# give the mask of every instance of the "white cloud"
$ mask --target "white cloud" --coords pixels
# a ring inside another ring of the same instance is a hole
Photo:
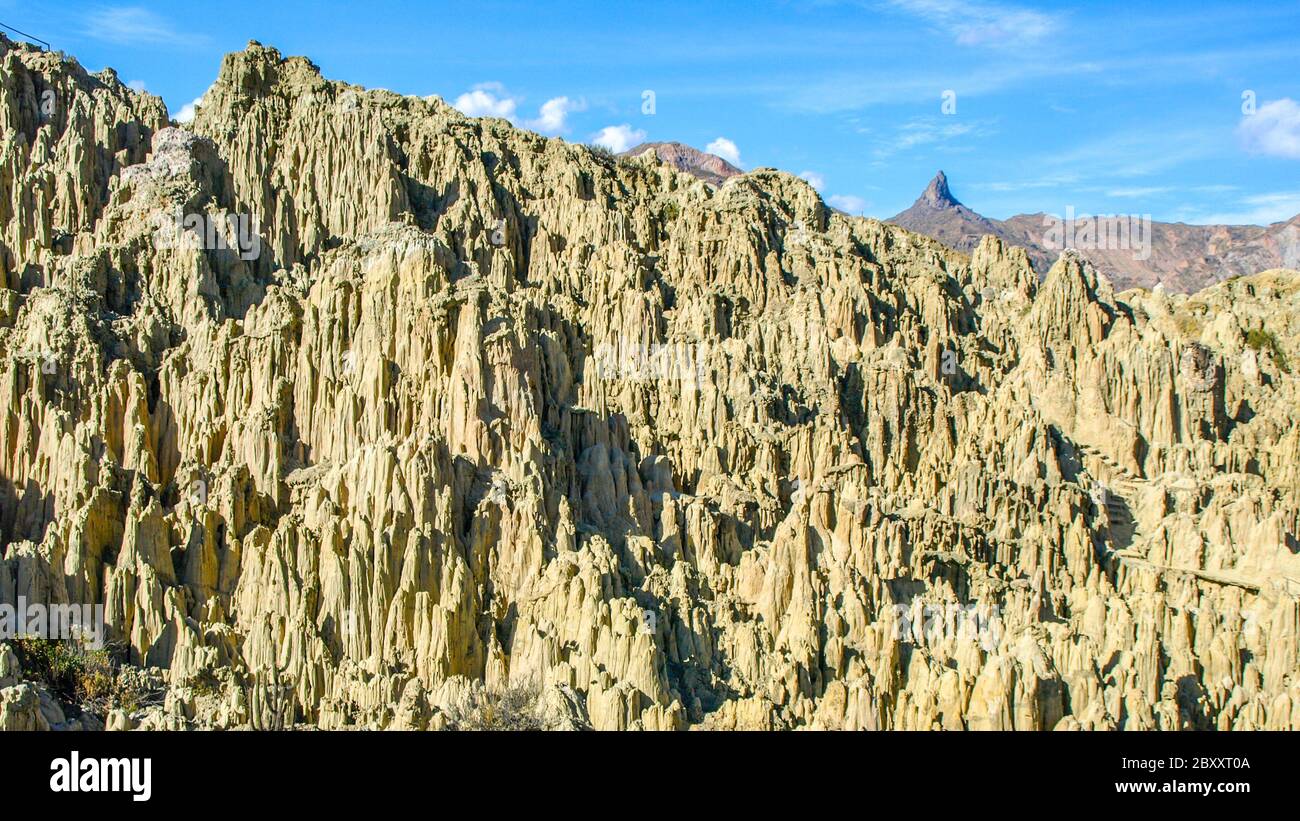
[[[506,94],[503,84],[494,82],[477,84],[471,91],[461,95],[453,102],[453,106],[467,116],[474,117],[498,117],[514,122],[519,99]]]
[[[1254,115],[1244,115],[1238,127],[1238,134],[1247,150],[1254,153],[1296,159],[1300,159],[1300,105],[1290,98],[1283,98],[1260,106]]]
[[[633,129],[627,123],[604,127],[591,140],[593,144],[604,147],[615,153],[622,153],[637,144],[645,140],[646,132],[639,129]]]
[[[974,2],[970,0],[890,0],[894,6],[920,17],[946,33],[960,45],[1018,45],[1039,40],[1056,31],[1060,22],[1058,17],[1043,12],[996,3]]]
[[[203,104],[204,96],[201,96],[184,105],[174,117],[175,121],[179,123],[188,123],[192,122],[195,116],[197,107]]]
[[[719,137],[706,145],[706,151],[720,157],[735,166],[739,167],[742,165],[740,155],[740,151],[734,142],[724,137]]]
[[[132,80],[126,84],[128,88],[140,93],[146,92],[147,90],[145,81],[139,80]]]
[[[868,204],[863,198],[853,195],[831,195],[826,199],[830,204],[839,209],[850,214],[854,215],[862,213],[866,208]]]
[[[160,44],[183,45],[201,42],[204,38],[179,31],[168,22],[149,10],[138,6],[102,8],[89,14],[83,31],[86,36],[121,45],[153,45]]]
[[[817,191],[822,191],[825,185],[824,177],[819,173],[812,171],[803,171],[798,176],[806,181]]]
[[[469,91],[456,98],[452,105],[466,115],[472,117],[493,117],[505,119],[516,125],[520,125],[547,134],[559,134],[568,128],[568,117],[571,113],[585,110],[587,106],[585,100],[562,96],[551,98],[540,106],[537,118],[521,120],[519,109],[523,98],[507,92],[503,84],[498,82],[478,83]]]
[[[547,100],[540,108],[538,118],[527,122],[528,127],[543,133],[554,134],[563,132],[566,128],[568,115],[573,112],[586,110],[585,100],[571,100],[567,95]]]

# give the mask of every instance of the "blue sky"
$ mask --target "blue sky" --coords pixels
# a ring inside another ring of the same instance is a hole
[[[999,218],[1025,212],[1149,214],[1163,221],[1265,223],[1300,214],[1300,3],[1087,2],[1042,4],[948,0],[806,0],[731,2],[376,2],[354,3],[227,2],[198,4],[0,1],[0,21],[49,41],[93,71],[112,65],[122,78],[163,97],[174,115],[208,88],[225,52],[241,49],[250,38],[312,59],[329,78],[421,96],[435,94],[472,112],[497,111],[522,125],[576,142],[676,140],[731,155],[746,169],[769,166],[808,176],[830,201],[854,212],[885,218],[910,205],[938,168],[946,171],[955,195],[980,213]],[[654,91],[654,113],[643,113],[644,91]]]

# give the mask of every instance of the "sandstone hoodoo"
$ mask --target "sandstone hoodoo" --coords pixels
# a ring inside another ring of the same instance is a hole
[[[1027,253],[994,233],[957,251],[898,226],[836,213],[800,178],[765,169],[706,182],[654,151],[619,157],[459,112],[447,104],[327,80],[311,62],[256,44],[228,56],[189,125],[170,123],[161,100],[58,56],[0,39],[0,352],[0,600],[102,605],[106,648],[71,660],[97,686],[60,689],[36,675],[39,645],[18,639],[0,645],[0,728],[453,728],[1300,729],[1300,396],[1300,272],[1261,270],[1187,294],[1116,289],[1083,255],[1062,253],[1038,276]],[[962,210],[941,175],[914,209]],[[177,230],[177,209],[212,231]],[[256,226],[259,242],[243,242],[232,226]]]

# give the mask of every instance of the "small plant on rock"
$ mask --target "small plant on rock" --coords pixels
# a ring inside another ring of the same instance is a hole
[[[449,711],[448,719],[452,729],[471,731],[535,731],[548,729],[540,714],[539,707],[541,688],[531,683],[502,688],[478,690],[470,695],[466,700]]]

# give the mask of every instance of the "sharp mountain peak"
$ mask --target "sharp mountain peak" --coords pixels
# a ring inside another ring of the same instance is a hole
[[[955,207],[962,204],[951,193],[946,175],[943,170],[939,170],[915,204],[939,208]]]

